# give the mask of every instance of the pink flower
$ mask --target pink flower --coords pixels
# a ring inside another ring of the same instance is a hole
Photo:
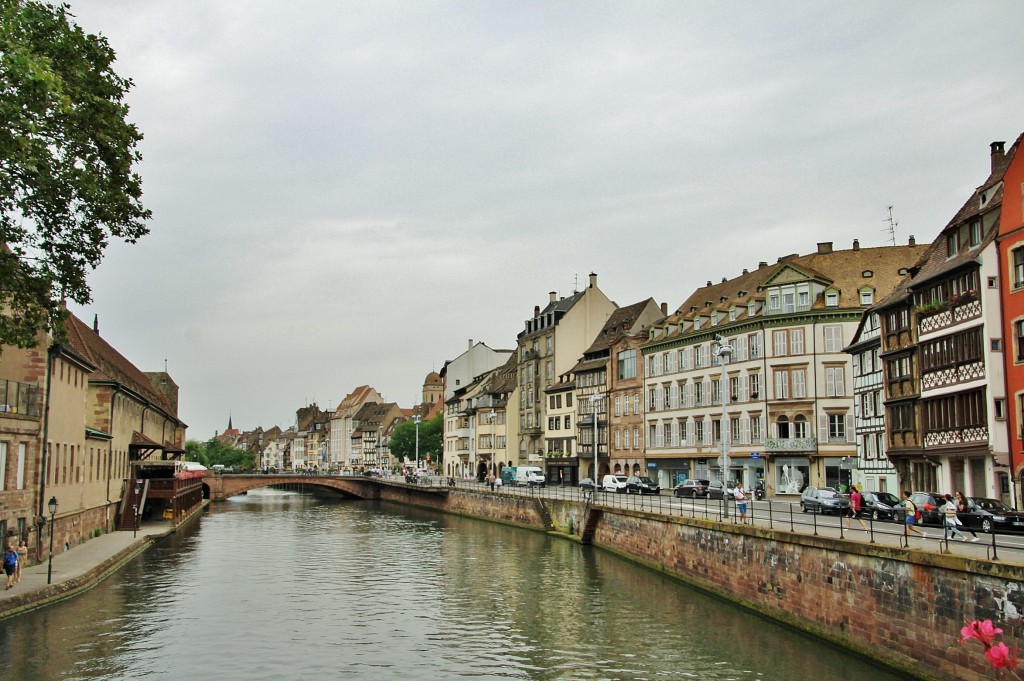
[[[993,645],[993,637],[998,634],[1002,634],[1002,629],[995,627],[991,620],[980,621],[976,620],[968,623],[961,630],[961,643],[973,639],[977,639],[985,646],[986,650],[990,649]]]
[[[1006,668],[1009,669],[1015,669],[1019,662],[1016,646],[1012,653],[1005,643],[1000,642],[995,644],[984,652],[985,656],[989,661],[994,669]]]

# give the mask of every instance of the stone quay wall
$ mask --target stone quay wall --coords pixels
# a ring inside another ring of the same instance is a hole
[[[592,517],[593,545],[741,605],[754,612],[863,655],[919,679],[939,681],[980,681],[994,677],[977,643],[959,644],[961,626],[971,619],[991,619],[1001,627],[1010,646],[1024,634],[1024,570],[1022,566],[920,550],[887,547],[776,530],[630,510],[600,507]],[[392,500],[548,532],[578,541],[591,511],[580,502],[457,490],[427,503],[423,496]]]

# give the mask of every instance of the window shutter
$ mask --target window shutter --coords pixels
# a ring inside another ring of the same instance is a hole
[[[744,402],[749,401],[749,387],[748,380],[744,377],[741,376],[738,381],[738,397],[739,401]]]
[[[836,396],[845,396],[845,387],[844,383],[845,371],[845,367],[839,367],[834,370],[836,389]]]
[[[690,447],[695,446],[694,439],[694,423],[691,419],[687,419],[686,424],[686,445]]]
[[[704,423],[704,445],[711,445],[713,441],[713,429],[712,420],[709,418],[705,418]]]
[[[855,424],[855,417],[851,414],[845,415],[846,436],[846,440],[848,443],[852,443],[856,441]]]
[[[750,422],[748,417],[742,417],[739,422],[740,434],[740,444],[750,444],[751,440]]]
[[[828,427],[828,415],[819,415],[818,437],[818,441],[822,443],[827,443],[829,438]]]

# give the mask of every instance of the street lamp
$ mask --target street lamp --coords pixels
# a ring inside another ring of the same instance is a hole
[[[48,562],[47,585],[51,584],[52,578],[53,539],[54,518],[58,508],[58,501],[56,497],[52,496],[48,503],[48,509],[51,516],[49,532],[49,555]]]
[[[419,425],[421,420],[421,416],[417,413],[413,417],[415,425],[415,468],[418,474],[419,468]]]
[[[134,503],[133,508],[134,514],[133,535],[133,539],[137,537],[137,533],[139,522],[139,496],[141,489],[137,479],[134,489]]]
[[[598,477],[598,404],[601,400],[603,396],[598,393],[589,397],[592,406],[593,422],[593,432],[594,440],[593,444],[594,450],[594,457],[593,480],[596,488]]]
[[[729,441],[730,433],[728,412],[729,396],[727,371],[726,366],[731,355],[732,348],[721,335],[715,334],[715,341],[718,346],[716,353],[720,359],[722,368],[719,390],[722,407],[722,412],[720,428],[721,475],[723,486],[723,492],[728,490],[727,478],[730,465],[729,452]],[[725,494],[723,494],[723,518],[727,516],[728,505]]]

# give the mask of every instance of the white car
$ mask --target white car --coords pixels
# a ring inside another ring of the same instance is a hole
[[[624,475],[614,475],[610,474],[603,477],[601,487],[603,491],[607,491],[619,493],[625,493],[628,476]]]

